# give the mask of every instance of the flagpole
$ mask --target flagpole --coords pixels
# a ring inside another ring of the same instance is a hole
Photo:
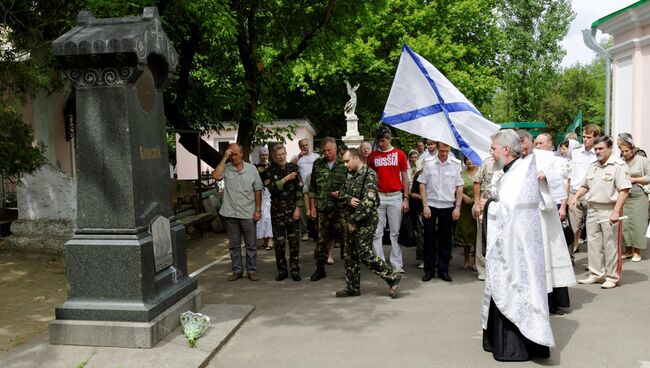
[[[363,193],[368,174],[369,168],[369,164],[367,161],[367,157],[366,160],[366,169],[360,190],[359,195],[357,198],[361,201],[363,197]],[[374,152],[376,145],[378,139],[377,139],[381,126],[381,122],[377,127],[372,147],[371,152]]]

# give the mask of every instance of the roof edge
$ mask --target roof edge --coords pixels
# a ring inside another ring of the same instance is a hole
[[[595,21],[591,24],[591,28],[596,28],[603,23],[609,20],[626,11],[640,6],[645,4],[649,2],[650,0],[641,0],[636,2],[605,16]]]

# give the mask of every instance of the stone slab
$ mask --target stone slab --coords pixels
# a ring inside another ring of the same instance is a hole
[[[211,325],[206,334],[197,340],[196,348],[190,348],[180,326],[151,349],[137,349],[64,345],[49,345],[46,334],[22,346],[16,348],[11,351],[0,360],[0,367],[7,368],[47,367],[56,368],[66,368],[83,366],[97,368],[113,368],[117,367],[126,368],[182,368],[204,367],[213,356],[229,339],[238,329],[255,308],[249,305],[208,304],[199,311],[211,317]]]
[[[101,346],[108,346],[134,348],[150,348],[179,326],[179,319],[182,312],[190,310],[195,311],[200,310],[202,306],[202,290],[198,288],[149,322],[94,321],[90,320],[55,320],[50,323],[49,328],[50,344],[57,344]]]

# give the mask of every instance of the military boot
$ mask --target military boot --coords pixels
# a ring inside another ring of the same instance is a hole
[[[325,260],[323,260],[319,259],[318,261],[317,259],[317,267],[315,271],[311,276],[311,281],[318,281],[321,279],[326,277],[325,266]]]

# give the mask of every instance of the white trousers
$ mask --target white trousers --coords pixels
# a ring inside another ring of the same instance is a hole
[[[382,242],[382,239],[387,219],[389,224],[391,245],[390,260],[391,266],[395,268],[403,268],[402,251],[398,242],[398,238],[402,217],[402,195],[387,196],[379,192],[380,204],[377,210],[379,219],[373,242],[374,253],[383,260],[385,259]]]

